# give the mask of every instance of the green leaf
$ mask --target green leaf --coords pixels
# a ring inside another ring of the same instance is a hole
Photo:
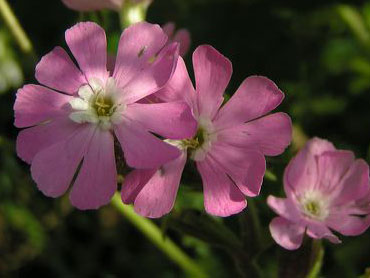
[[[337,5],[336,9],[342,20],[346,23],[353,33],[361,43],[368,47],[370,46],[370,34],[368,29],[366,28],[364,20],[361,14],[354,8],[348,5]]]
[[[37,218],[29,211],[25,208],[9,203],[5,203],[1,205],[0,209],[4,215],[8,222],[9,226],[22,232],[26,235],[26,242],[32,246],[32,253],[37,254],[42,250],[45,245],[46,236],[43,228],[41,224]]]

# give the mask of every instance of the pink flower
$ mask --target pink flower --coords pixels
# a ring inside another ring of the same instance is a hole
[[[123,7],[123,4],[128,0],[62,0],[63,3],[69,8],[78,11],[86,12],[91,11],[96,11],[100,10],[107,9],[118,11]],[[153,1],[151,0],[129,0],[130,2],[135,4],[144,3],[148,5]]]
[[[338,150],[329,142],[318,138],[313,138],[305,146],[290,162],[285,171],[284,178],[284,187],[287,198],[268,197],[268,205],[280,216],[273,219],[270,225],[270,231],[275,241],[284,248],[292,250],[300,247],[304,233],[315,239],[327,238],[334,243],[341,243],[331,230],[336,231],[344,235],[353,236],[363,233],[370,226],[370,216],[365,217],[359,216],[369,214],[370,201],[369,168],[366,162],[361,159],[355,159],[352,151]]]
[[[66,41],[80,68],[77,68],[68,55],[61,47],[57,47],[42,58],[36,68],[36,79],[45,86],[27,85],[18,91],[15,106],[15,125],[20,128],[27,128],[20,132],[17,141],[17,153],[25,161],[31,164],[32,176],[41,191],[47,196],[58,197],[65,193],[73,179],[77,169],[81,165],[70,194],[71,203],[78,208],[83,209],[97,208],[109,202],[116,189],[115,141],[114,136],[122,147],[127,165],[136,168],[155,168],[178,157],[180,153],[178,149],[162,141],[150,133],[155,133],[164,137],[177,139],[193,135],[196,124],[187,105],[183,103],[140,104],[136,102],[157,91],[166,84],[173,73],[178,55],[178,46],[174,44],[165,47],[168,38],[159,26],[144,22],[131,26],[124,31],[119,42],[118,54],[113,74],[110,76],[107,70],[107,59],[106,38],[104,30],[94,23],[87,22],[78,24],[67,30],[65,35]]]
[[[242,211],[246,206],[245,195],[253,197],[259,194],[265,171],[265,155],[274,156],[282,153],[291,141],[291,119],[284,113],[277,113],[266,115],[280,104],[283,99],[284,95],[271,80],[260,76],[253,76],[244,80],[239,88],[228,102],[221,107],[224,92],[229,82],[232,72],[232,66],[229,60],[223,56],[211,46],[205,45],[197,48],[193,55],[193,62],[196,84],[196,90],[194,90],[183,60],[179,57],[176,72],[165,88],[154,95],[165,101],[184,100],[189,104],[198,123],[198,130],[191,139],[179,140],[167,140],[182,150],[182,155],[156,170],[135,170],[126,177],[122,191],[122,198],[125,203],[134,203],[135,211],[142,215],[149,217],[159,217],[167,213],[172,209],[180,182],[182,172],[187,159],[187,151],[195,162],[203,182],[204,200],[205,209],[208,213],[218,216],[228,216]]]
[[[68,8],[79,11],[93,11],[105,9],[118,10],[120,10],[124,2],[124,0],[62,0],[62,1]]]
[[[184,57],[188,51],[190,47],[191,43],[190,34],[188,30],[184,29],[180,29],[175,32],[175,28],[176,28],[175,24],[173,22],[169,22],[162,26],[163,30],[167,35],[169,38],[169,42],[178,42],[180,45],[180,50],[179,52],[180,56]]]

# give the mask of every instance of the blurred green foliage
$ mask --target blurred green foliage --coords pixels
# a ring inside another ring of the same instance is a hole
[[[23,73],[19,63],[16,58],[16,56],[12,48],[8,31],[4,28],[0,26],[0,94],[9,91],[9,89],[15,89],[22,85],[23,79]]]
[[[227,92],[231,96],[244,78],[252,74],[261,74],[273,79],[287,95],[281,109],[289,113],[297,127],[309,137],[318,136],[332,140],[338,147],[352,149],[360,157],[370,160],[370,1],[346,4],[337,0],[320,1],[266,0],[154,0],[148,12],[148,21],[162,24],[173,20],[180,27],[188,28],[192,35],[192,50],[200,44],[212,44],[233,62],[234,73]],[[0,20],[0,242],[0,277],[185,277],[183,273],[153,246],[110,206],[94,211],[76,211],[69,205],[68,196],[55,200],[45,197],[39,192],[30,177],[28,165],[16,158],[15,149],[16,130],[13,126],[13,106],[16,88],[20,86],[24,77],[26,83],[34,83],[34,61],[22,54]],[[261,195],[249,202],[249,208],[241,214],[224,219],[210,217],[204,213],[200,181],[193,164],[188,166],[174,210],[170,215],[155,221],[161,226],[165,236],[169,236],[210,273],[212,277],[236,277],[241,273],[266,277],[304,277],[311,254],[311,242],[307,238],[302,249],[293,252],[284,250],[272,242],[267,226],[274,215],[264,202],[269,194],[283,196],[282,177],[284,168],[296,150],[291,148],[281,156],[268,159],[268,169]],[[80,19],[100,21],[109,34],[109,52],[115,53],[120,34],[118,16],[111,11],[80,15],[64,7],[60,1],[38,1],[14,0],[10,3],[30,38],[39,58],[57,45],[66,46],[63,38],[65,30]],[[343,238],[343,244],[335,246],[324,241],[325,259],[322,271],[322,277],[369,277],[370,257],[370,236],[367,232],[358,238]],[[186,58],[189,68],[191,64],[191,52]]]

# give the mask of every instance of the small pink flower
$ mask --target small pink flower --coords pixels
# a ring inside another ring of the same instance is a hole
[[[36,68],[36,79],[45,86],[27,85],[18,91],[15,106],[15,125],[20,128],[27,128],[20,132],[17,141],[17,153],[25,161],[31,164],[32,176],[41,191],[47,196],[58,197],[66,192],[80,164],[80,170],[74,182],[70,195],[71,204],[81,209],[92,209],[108,203],[116,190],[117,177],[115,160],[114,135],[122,147],[127,164],[135,168],[155,168],[178,157],[180,153],[178,149],[162,141],[151,133],[155,133],[167,138],[178,139],[193,135],[196,124],[187,105],[183,103],[140,104],[136,102],[157,91],[167,83],[173,73],[178,55],[178,45],[175,43],[166,47],[167,37],[159,26],[144,22],[131,26],[124,31],[120,39],[115,67],[112,76],[107,72],[107,52],[105,31],[95,23],[86,22],[78,24],[67,30],[65,35],[66,41],[80,68],[77,68],[68,55],[61,47],[57,47],[42,58]]]
[[[196,84],[195,91],[183,60],[180,56],[175,73],[164,89],[153,95],[165,101],[185,100],[192,109],[193,114],[198,123],[198,130],[191,139],[167,141],[182,150],[182,155],[156,170],[135,170],[126,177],[122,190],[122,198],[125,203],[134,203],[135,211],[142,215],[149,217],[159,217],[169,212],[173,206],[188,152],[191,159],[195,161],[203,182],[204,199],[205,209],[208,213],[218,216],[228,216],[242,211],[246,206],[245,195],[253,197],[259,194],[265,171],[265,155],[274,156],[282,153],[291,141],[291,121],[288,115],[281,113],[267,114],[278,106],[285,96],[270,79],[259,76],[253,76],[245,79],[239,88],[228,102],[222,106],[224,92],[229,82],[232,72],[232,66],[229,60],[223,56],[211,46],[205,45],[197,48],[193,55],[193,62]]]
[[[68,8],[79,11],[93,11],[105,9],[118,10],[120,10],[125,0],[62,0],[62,1]]]
[[[369,213],[370,196],[369,175],[369,167],[363,159],[355,159],[352,151],[338,150],[329,142],[318,138],[313,138],[305,146],[290,162],[285,171],[284,178],[284,187],[287,198],[268,197],[268,205],[280,216],[273,219],[270,225],[270,231],[275,241],[284,248],[292,250],[299,248],[302,242],[304,233],[315,239],[326,238],[334,243],[341,243],[331,230],[336,231],[344,235],[353,236],[363,233],[370,226],[370,216],[362,217]]]
[[[169,22],[162,26],[162,27],[164,31],[167,35],[169,38],[169,43],[172,42],[178,42],[180,45],[180,50],[179,52],[180,56],[184,57],[188,51],[190,47],[191,43],[190,32],[186,29],[180,29],[175,32],[176,27],[174,23],[173,22]]]
[[[96,11],[106,9],[118,11],[120,11],[123,6],[123,5],[127,0],[62,0],[63,3],[69,8],[78,11],[86,12],[91,11]],[[154,0],[129,0],[132,3],[138,4],[140,3],[144,3],[149,6],[149,4]]]

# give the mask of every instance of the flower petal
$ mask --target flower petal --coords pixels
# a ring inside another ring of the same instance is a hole
[[[341,243],[340,239],[336,236],[328,229],[324,223],[315,223],[311,222],[313,223],[308,224],[307,229],[307,235],[315,239],[320,239],[324,238],[328,239],[331,242],[335,244]]]
[[[156,218],[160,217],[170,212],[174,204],[181,177],[186,161],[186,153],[182,153],[178,158],[162,166],[144,186],[137,196],[134,203],[134,208],[137,213],[145,217]]]
[[[80,209],[96,209],[110,202],[111,199],[117,188],[117,176],[114,152],[114,139],[110,131],[104,131],[99,128],[97,128],[92,138],[83,160],[82,166],[70,193],[70,200],[72,205]]]
[[[151,96],[154,96],[165,102],[185,101],[189,106],[192,110],[194,115],[198,115],[198,109],[197,105],[196,94],[188,73],[185,63],[182,57],[179,57],[177,63],[176,69],[173,75],[166,85],[166,86]]]
[[[345,210],[348,214],[359,215],[370,214],[370,186],[368,186],[368,189],[366,193],[360,198],[347,203],[346,207],[345,205]]]
[[[154,62],[150,61],[146,61],[151,66],[146,67],[139,73],[130,80],[122,89],[122,102],[126,104],[130,104],[135,102],[158,91],[166,84],[173,74],[177,63],[178,55],[178,44],[174,43],[166,47],[159,53]]]
[[[122,186],[121,195],[122,200],[125,204],[129,204],[134,203],[135,200],[137,196],[142,189],[149,180],[153,177],[156,172],[156,169],[151,169],[147,170],[137,169],[138,170],[134,170],[128,174],[125,178]]]
[[[247,123],[223,130],[218,132],[218,138],[232,145],[240,147],[252,148],[261,151],[263,154],[273,156],[281,154],[290,143],[292,136],[292,126],[290,117],[287,114],[279,112],[279,113],[272,114]]]
[[[100,0],[96,1],[88,0],[62,0],[63,3],[69,8],[75,10],[84,12],[89,11],[95,11],[105,9],[119,10],[122,6],[123,0]]]
[[[172,40],[172,41],[177,42],[181,45],[180,46],[179,55],[183,57],[185,56],[189,49],[191,44],[190,32],[188,30],[184,29],[179,29],[175,34]]]
[[[267,203],[270,208],[276,213],[286,219],[295,223],[298,223],[301,219],[301,214],[299,210],[293,202],[288,198],[280,198],[270,195],[267,200]]]
[[[71,96],[65,95],[54,91],[45,87],[37,85],[25,85],[24,87],[18,90],[14,106],[15,114],[15,126],[20,128],[34,125],[57,118],[62,116],[67,117],[67,115],[70,111],[69,101],[73,98]]]
[[[326,224],[332,229],[344,235],[349,236],[355,236],[359,235],[363,233],[369,228],[370,224],[370,216],[364,217],[354,216],[348,215],[341,213],[332,213],[326,220]]]
[[[32,177],[37,184],[38,188],[47,196],[54,197],[58,197],[64,194],[68,188],[71,182],[79,164],[81,161],[87,149],[95,128],[92,126],[82,126],[69,137],[65,139],[65,140],[52,145],[36,154],[36,155],[32,161],[31,170]]]
[[[115,133],[122,147],[127,164],[131,167],[141,169],[149,169],[158,168],[162,165],[176,158],[180,155],[180,151],[175,147],[162,141],[147,131],[137,122],[126,121],[125,122],[114,127]]]
[[[130,26],[124,30],[119,41],[118,52],[113,76],[117,81],[117,85],[120,87],[124,87],[131,80],[141,74],[143,70],[151,67],[150,59],[156,56],[165,45],[167,41],[167,37],[159,25],[147,23],[148,22],[141,22]]]
[[[242,192],[247,196],[254,197],[258,195],[260,191],[266,167],[265,159],[262,153],[258,151],[235,147],[227,144],[215,143],[212,147],[210,154],[213,158],[235,183]]]
[[[80,68],[88,80],[92,78],[98,78],[101,82],[105,82],[109,74],[107,70],[107,47],[105,31],[98,24],[91,22],[81,22],[83,23],[78,23],[66,31],[65,36],[66,41]]]
[[[335,189],[337,193],[335,199],[333,203],[335,206],[339,206],[347,204],[352,201],[359,200],[361,199],[369,193],[369,166],[365,161],[361,159],[356,159],[352,164],[345,174],[341,179],[340,183],[336,185]]]
[[[196,88],[198,100],[199,112],[199,116],[201,115],[213,119],[223,100],[223,95],[231,77],[232,73],[232,65],[230,61],[210,45],[204,45],[197,47],[193,54],[193,64],[196,83]]]
[[[174,33],[175,29],[175,24],[172,22],[168,22],[162,26],[162,29],[165,34],[170,38],[171,38]]]
[[[330,151],[322,154],[318,157],[318,161],[319,181],[316,186],[321,192],[325,192],[329,195],[335,194],[336,189],[337,190],[342,188],[337,186],[340,183],[341,179],[348,170],[354,161],[354,156],[353,152],[349,151]],[[354,186],[351,183],[350,186]]]
[[[61,117],[54,120],[49,123],[45,124],[38,125],[33,127],[22,130],[18,135],[16,143],[16,147],[17,153],[20,158],[26,162],[30,164],[37,153],[59,142],[64,141],[78,129],[79,125],[75,123],[66,117]]]
[[[77,93],[78,89],[84,84],[87,83],[86,79],[84,76],[72,61],[64,49],[60,47],[56,47],[50,52],[42,57],[41,61],[37,64],[36,69],[35,76],[38,81],[42,84],[49,87],[72,95]]]
[[[301,246],[305,230],[304,226],[298,225],[282,217],[275,217],[270,223],[269,228],[272,236],[276,243],[288,250],[296,250]]]
[[[200,162],[197,162],[197,166],[198,170],[201,175],[203,183],[204,199],[204,203],[206,212],[213,215],[224,217],[241,212],[247,205],[244,195],[242,193],[226,174],[226,173],[207,157],[206,159]]]
[[[193,117],[189,108],[185,103],[168,103],[146,104],[140,104],[136,103],[127,106],[125,113],[126,116],[135,121],[139,122],[150,131],[169,139],[182,139],[191,137],[195,135],[197,127],[197,122]]]
[[[220,129],[243,123],[260,117],[266,114],[274,109],[282,102],[284,95],[278,88],[274,82],[263,76],[252,76],[245,79],[231,98],[220,110],[216,118],[216,125]]]
[[[331,151],[335,151],[336,149],[332,143],[330,141],[316,137],[314,137],[307,142],[306,147],[307,150],[311,155],[316,156],[323,154],[324,152]]]
[[[287,195],[293,198],[297,195],[299,195],[305,188],[316,185],[318,178],[318,173],[316,156],[319,155],[325,151],[335,150],[335,148],[329,141],[317,138],[313,138],[307,142],[305,146],[289,163],[285,170],[284,175],[284,188]]]

